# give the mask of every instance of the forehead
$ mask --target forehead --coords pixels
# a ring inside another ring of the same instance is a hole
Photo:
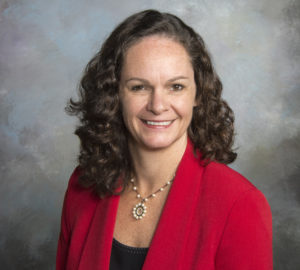
[[[142,39],[128,48],[125,55],[122,70],[122,74],[125,75],[139,75],[149,75],[149,73],[164,73],[167,75],[173,75],[173,73],[190,73],[192,69],[190,58],[186,50],[183,45],[176,41],[170,38],[161,36],[150,36]]]

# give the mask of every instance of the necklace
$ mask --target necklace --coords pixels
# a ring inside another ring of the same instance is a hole
[[[174,175],[172,179],[166,183],[163,187],[159,188],[158,190],[151,194],[146,197],[142,198],[140,194],[137,189],[137,186],[134,185],[134,178],[131,179],[130,181],[131,181],[133,185],[133,189],[137,194],[137,198],[141,198],[142,199],[139,203],[134,206],[132,211],[133,217],[137,220],[141,219],[146,215],[147,209],[145,202],[146,202],[151,198],[155,198],[157,193],[162,191],[168,186],[169,186],[174,179],[175,175]]]

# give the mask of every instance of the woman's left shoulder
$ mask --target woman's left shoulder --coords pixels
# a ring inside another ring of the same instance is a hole
[[[261,215],[258,213],[263,213],[271,219],[271,209],[265,195],[257,187],[241,174],[224,164],[212,162],[205,166],[202,178],[201,185],[202,194],[204,199],[201,201],[202,205],[207,204],[207,206],[210,210],[212,216],[220,217],[225,214],[224,219],[231,213],[236,213],[232,210],[239,211],[243,211],[242,209],[247,212],[257,213],[257,215]]]
[[[271,208],[264,194],[258,188],[242,175],[226,165],[212,162],[205,168],[203,181],[205,186],[204,193],[209,193],[208,199],[204,201],[209,210],[206,217],[211,227],[213,223],[215,230],[219,237],[218,247],[215,259],[216,269],[272,269],[272,213]],[[221,233],[217,229],[219,228]]]
[[[227,186],[235,186],[236,188],[247,189],[252,188],[256,188],[253,183],[241,174],[228,166],[228,165],[216,162],[211,162],[204,167],[204,172],[203,177],[205,178],[209,178],[210,183],[211,182],[217,182],[217,184],[221,185],[223,184]]]
[[[206,190],[214,194],[218,194],[219,198],[229,199],[234,201],[245,196],[249,194],[254,198],[262,199],[266,200],[264,195],[253,183],[241,174],[233,169],[224,164],[219,163],[215,162],[211,162],[205,166],[203,174],[203,184]]]

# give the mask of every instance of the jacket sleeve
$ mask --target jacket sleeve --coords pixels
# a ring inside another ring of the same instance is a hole
[[[68,187],[65,193],[64,199],[61,216],[61,226],[60,231],[57,248],[56,261],[56,270],[66,270],[67,255],[68,257],[69,241],[71,232],[69,224],[70,222],[68,214],[69,215],[70,196],[70,192],[71,184],[77,177],[77,173],[78,169],[75,169],[69,181]]]
[[[259,270],[269,270],[273,269],[272,236],[272,216],[270,207],[264,195],[258,189],[254,188],[253,189],[246,191],[234,204],[228,216],[221,240],[217,251],[215,265],[217,270],[235,270],[239,269],[248,270],[252,269]]]

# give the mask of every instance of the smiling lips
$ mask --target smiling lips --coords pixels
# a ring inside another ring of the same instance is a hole
[[[156,121],[142,120],[142,121],[147,127],[152,128],[166,128],[170,126],[173,122],[175,120],[167,121]]]

